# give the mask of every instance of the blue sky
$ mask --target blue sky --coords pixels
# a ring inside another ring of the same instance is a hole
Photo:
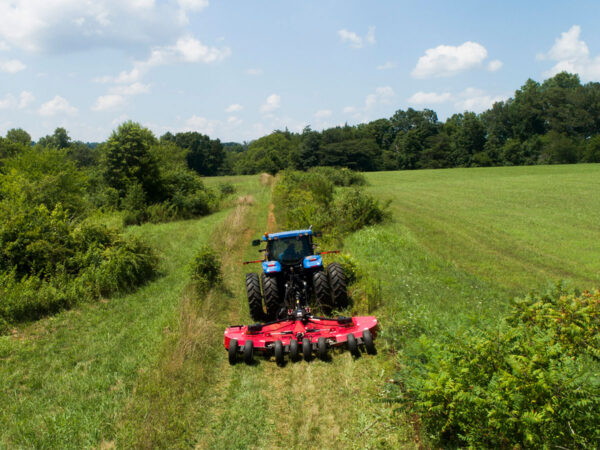
[[[398,109],[431,107],[443,119],[463,110],[482,111],[497,100],[507,98],[530,77],[540,81],[563,69],[578,73],[584,82],[600,80],[600,1],[504,1],[493,2],[471,1],[368,1],[165,0],[0,0],[0,135],[14,127],[23,127],[36,139],[62,125],[75,140],[104,141],[122,120],[135,120],[149,127],[159,136],[168,131],[195,130],[225,141],[251,140],[277,129],[301,130],[306,125],[319,129],[345,123],[354,124],[392,115]]]

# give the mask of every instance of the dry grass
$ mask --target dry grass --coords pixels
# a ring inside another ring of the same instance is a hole
[[[273,185],[275,181],[275,177],[267,173],[262,173],[260,176],[260,182],[262,186],[271,186]]]

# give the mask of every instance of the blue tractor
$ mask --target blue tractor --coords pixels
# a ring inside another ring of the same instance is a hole
[[[256,273],[246,273],[246,285],[250,314],[255,322],[261,322],[277,320],[287,316],[290,311],[299,307],[306,308],[317,306],[325,313],[329,313],[335,308],[345,308],[348,304],[348,299],[345,276],[341,265],[335,261],[324,267],[321,254],[338,252],[316,252],[317,245],[313,243],[313,237],[320,237],[320,233],[315,233],[310,229],[265,234],[261,239],[267,246],[258,252],[264,252],[264,259],[246,263],[262,263],[262,270],[260,276]],[[253,240],[253,246],[260,246],[261,240]]]

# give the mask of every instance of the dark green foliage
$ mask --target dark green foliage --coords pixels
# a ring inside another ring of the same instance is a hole
[[[214,286],[222,281],[221,262],[219,255],[212,247],[205,244],[197,253],[191,265],[191,275],[193,280],[196,284],[198,291],[202,293],[206,292]]]
[[[280,179],[274,188],[273,199],[279,223],[285,224],[285,228],[306,228],[312,224],[314,229],[341,236],[357,230],[365,226],[372,225],[380,222],[387,217],[386,209],[388,205],[381,205],[379,201],[370,195],[363,192],[357,187],[365,182],[363,177],[346,169],[316,168],[307,172],[286,171],[282,174]],[[336,192],[335,185],[345,186],[354,185],[353,189],[346,189]]]
[[[195,132],[183,132],[175,134],[167,133],[161,137],[161,142],[169,142],[174,144],[180,148],[187,150],[187,159],[188,167],[194,170],[201,175],[212,176],[217,175],[225,160],[225,153],[220,140],[211,140],[208,136]]]
[[[443,342],[421,337],[420,351],[401,374],[405,388],[400,400],[405,407],[419,414],[423,425],[441,446],[453,445],[481,448],[565,448],[592,447],[600,441],[600,432],[597,421],[600,413],[600,293],[567,294],[559,290],[553,294],[541,296],[531,295],[523,300],[514,302],[511,310],[495,331],[467,331],[458,336],[449,337]]]
[[[32,142],[30,134],[21,128],[15,129],[14,128],[7,131],[6,138],[9,141],[13,143],[19,144],[25,147],[30,147]]]

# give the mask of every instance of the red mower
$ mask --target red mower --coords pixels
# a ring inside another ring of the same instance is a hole
[[[237,362],[238,354],[243,353],[246,364],[253,364],[255,350],[267,356],[275,355],[276,364],[283,365],[288,352],[292,361],[300,360],[300,351],[306,361],[310,361],[314,350],[320,359],[327,360],[328,348],[344,346],[355,356],[360,356],[359,346],[363,346],[368,354],[376,354],[374,343],[378,324],[375,317],[367,316],[330,318],[311,315],[311,303],[328,313],[334,308],[346,308],[348,301],[345,276],[342,267],[337,263],[331,263],[325,268],[320,255],[333,252],[315,252],[317,245],[313,243],[313,237],[319,237],[320,233],[313,233],[311,229],[265,234],[262,240],[267,242],[266,248],[258,251],[265,253],[264,259],[245,263],[262,263],[263,272],[259,280],[258,274],[252,273],[245,275],[250,314],[258,322],[267,322],[246,326],[242,325],[226,328],[224,335],[224,346],[228,350],[230,365]],[[261,241],[255,240],[252,245],[259,245]]]

